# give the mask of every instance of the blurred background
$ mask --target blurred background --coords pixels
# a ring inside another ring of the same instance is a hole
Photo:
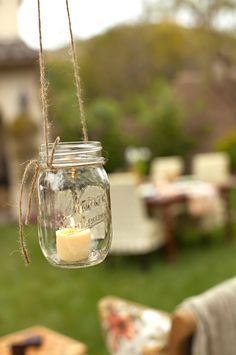
[[[52,268],[43,260],[37,244],[36,226],[29,230],[29,242],[33,262],[30,268],[25,269],[17,249],[17,226],[19,186],[25,162],[37,156],[39,146],[43,140],[41,107],[39,93],[37,14],[36,1],[2,0],[0,5],[0,233],[2,266],[0,272],[0,335],[36,324],[43,324],[82,341],[88,345],[91,354],[106,354],[96,309],[96,302],[105,294],[113,294],[171,312],[184,298],[202,291],[235,274],[234,254],[236,250],[234,238],[236,197],[234,186],[234,174],[236,170],[236,1],[176,0],[161,1],[155,0],[101,1],[97,5],[93,1],[71,0],[71,14],[79,58],[83,95],[90,140],[101,140],[107,161],[106,170],[112,177],[116,174],[132,173],[135,177],[135,185],[140,191],[140,198],[146,203],[156,187],[158,196],[197,195],[193,181],[214,184],[214,191],[223,185],[227,191],[222,213],[228,217],[226,222],[209,224],[205,217],[217,213],[208,206],[212,204],[212,184],[205,194],[201,190],[198,205],[186,206],[194,213],[186,215],[186,207],[172,213],[175,229],[174,237],[177,250],[177,258],[173,264],[167,262],[162,247],[147,254],[149,267],[144,269],[140,266],[138,253],[113,251],[115,255],[110,255],[106,264],[84,271],[59,271]],[[42,20],[47,76],[49,83],[49,108],[52,140],[59,134],[62,141],[81,140],[80,122],[69,50],[66,15],[63,1],[42,1]],[[156,158],[176,157],[182,168],[169,161],[172,171],[154,174]],[[205,155],[208,159],[198,176],[195,159]],[[230,244],[224,242],[225,225],[232,228],[225,231],[232,237]],[[175,182],[192,182],[188,186],[181,184],[169,185]],[[159,209],[159,222],[164,223]],[[209,165],[213,170],[208,177]],[[110,275],[114,280],[111,286]],[[214,274],[209,272],[214,267]]]

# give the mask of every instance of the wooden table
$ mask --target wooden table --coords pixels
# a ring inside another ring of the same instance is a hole
[[[189,195],[185,193],[177,194],[166,196],[160,196],[157,194],[156,196],[146,197],[145,200],[147,206],[148,212],[150,216],[154,216],[156,209],[160,213],[163,224],[164,231],[166,244],[165,246],[166,250],[166,257],[167,261],[172,262],[176,259],[176,244],[175,231],[174,218],[172,212],[172,207],[181,203],[189,203]],[[233,233],[232,218],[230,198],[230,193],[235,184],[230,183],[228,184],[224,184],[217,186],[218,193],[224,203],[224,237],[227,242],[231,241],[233,237]]]
[[[224,236],[226,241],[229,242],[233,239],[233,233],[232,214],[230,194],[232,190],[236,186],[234,182],[227,184],[223,184],[217,187],[221,198],[224,202],[224,227],[225,231],[224,232]]]
[[[0,355],[13,355],[11,348],[13,344],[21,344],[27,340],[33,337],[38,337],[42,340],[42,345],[38,346],[32,346],[28,347],[26,351],[22,352],[19,350],[18,354],[33,355],[87,355],[87,349],[86,345],[78,341],[56,332],[44,327],[40,326],[37,326],[14,333],[10,334],[0,338]]]
[[[174,206],[180,203],[184,203],[187,201],[187,197],[184,194],[159,198],[161,197],[157,197],[159,196],[146,198],[146,203],[149,215],[153,217],[156,210],[160,213],[160,216],[162,220],[165,238],[165,246],[166,258],[168,262],[173,262],[176,258],[176,246],[175,233],[174,218],[171,210],[173,206]]]

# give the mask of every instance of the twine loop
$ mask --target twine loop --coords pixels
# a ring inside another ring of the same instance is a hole
[[[37,160],[30,160],[27,164],[24,171],[20,188],[19,205],[19,238],[20,248],[26,265],[30,264],[30,259],[25,240],[24,225],[29,225],[30,215],[31,213],[33,196],[37,183],[38,178],[41,171],[45,169],[45,167]],[[24,186],[27,180],[28,175],[31,170],[33,171],[33,175],[28,196],[26,215],[25,220],[23,218],[23,200]],[[57,137],[53,144],[51,155],[46,163],[46,169],[55,170],[55,168],[53,165],[53,161],[56,148],[60,141],[60,137]]]

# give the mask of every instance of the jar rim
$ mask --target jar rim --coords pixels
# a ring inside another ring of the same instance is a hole
[[[96,147],[101,148],[101,142],[99,141],[72,141],[62,142],[61,141],[57,143],[57,147],[65,147],[63,148],[69,147],[67,148],[76,147],[74,148],[79,147],[87,146],[90,147]],[[49,142],[48,145],[49,148],[53,148],[54,144],[54,143]],[[41,149],[45,149],[46,145],[44,142],[42,145],[41,143]]]
[[[53,157],[53,166],[58,167],[86,166],[90,165],[99,164],[105,164],[105,159],[101,155],[102,147],[101,142],[97,141],[73,141],[69,142],[59,142],[56,146],[55,151]],[[46,143],[42,144],[41,145],[39,154],[42,162],[45,162],[46,158]],[[55,143],[49,143],[48,145],[49,155],[51,155]]]

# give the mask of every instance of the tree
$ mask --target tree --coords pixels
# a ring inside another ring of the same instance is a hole
[[[145,91],[156,77],[163,76],[168,76],[168,78],[173,78],[176,72],[185,65],[188,60],[192,64],[193,52],[189,50],[188,42],[192,42],[192,36],[188,34],[187,30],[173,23],[167,22],[153,25],[151,24],[132,26],[125,26],[113,29],[102,35],[91,39],[86,45],[86,52],[80,62],[82,81],[85,84],[86,96],[92,99],[98,96],[107,96],[115,98],[119,100],[124,98],[131,92],[138,92]],[[197,58],[197,54],[193,57]]]
[[[88,105],[86,110],[89,135],[89,140],[97,140],[102,142],[103,149],[105,157],[107,161],[106,166],[106,171],[111,172],[124,166],[124,147],[125,149],[124,134],[122,124],[123,113],[122,112],[120,106],[117,101],[107,98],[97,98]]]
[[[180,11],[186,13],[190,15],[195,26],[213,30],[216,28],[216,23],[218,18],[222,13],[231,12],[236,9],[236,0],[167,0],[163,5],[163,1],[159,0],[144,0],[143,11],[143,18],[152,22],[167,16],[176,17],[176,12]]]
[[[186,119],[184,110],[181,104],[175,99],[170,86],[165,82],[161,82],[153,89],[153,98],[155,98],[150,106],[152,110],[149,117],[149,124],[150,128],[148,140],[149,142],[148,146],[152,151],[155,156],[169,156],[174,155],[187,156],[193,146],[194,142],[193,138],[188,134],[185,128],[185,119]]]
[[[233,130],[228,134],[220,139],[216,146],[216,148],[219,152],[220,151],[227,153],[230,159],[231,168],[234,173],[236,170],[236,130]]]
[[[78,102],[76,96],[76,92],[72,70],[70,62],[55,58],[57,59],[52,60],[47,63],[48,80],[50,84],[50,107],[49,105],[50,113],[50,121],[52,121],[55,132],[53,131],[53,136],[59,135],[62,141],[78,141],[82,139],[82,133],[79,108]]]
[[[175,9],[179,10],[179,9],[187,11],[191,14],[194,21],[195,25],[209,29],[214,29],[216,25],[216,21],[218,17],[223,12],[230,12],[236,9],[236,0],[173,0],[173,5]]]
[[[158,156],[168,156],[175,155],[186,156],[189,154],[195,143],[194,138],[187,131],[185,125],[186,116],[182,105],[174,96],[170,86],[166,81],[159,80],[146,95],[142,94],[139,99],[136,97],[136,110],[135,112],[133,103],[132,109],[135,118],[142,127],[141,135],[139,132],[139,138],[140,146],[147,146],[151,151],[153,157]]]

